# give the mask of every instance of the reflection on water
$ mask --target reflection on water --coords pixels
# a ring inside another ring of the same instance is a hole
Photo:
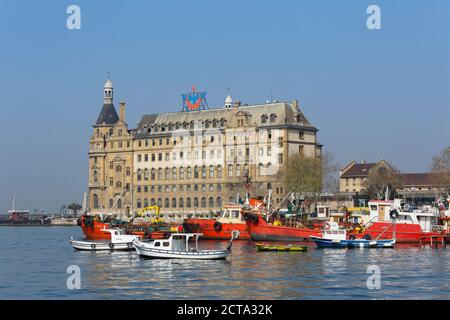
[[[313,244],[308,244],[309,250],[305,253],[289,253],[257,252],[252,242],[234,242],[231,258],[224,261],[146,260],[127,252],[78,252],[73,250],[68,243],[70,236],[81,237],[79,228],[65,227],[28,227],[24,228],[4,227],[0,229],[0,246],[2,257],[0,261],[0,298],[5,299],[394,299],[418,299],[423,298],[450,299],[450,249],[420,248],[416,246],[399,245],[396,249],[342,249],[337,250],[329,249],[317,250]],[[81,290],[66,290],[66,268],[70,265],[78,265],[81,269]],[[381,270],[381,290],[368,290],[366,284],[369,275],[366,268],[371,265],[378,265]],[[226,247],[226,242],[202,241],[201,246],[209,249]]]

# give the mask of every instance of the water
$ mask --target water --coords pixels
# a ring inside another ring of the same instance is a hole
[[[94,253],[73,251],[68,242],[72,234],[76,238],[82,237],[79,227],[0,227],[0,299],[450,299],[450,249],[420,248],[416,246],[400,246],[395,249],[318,250],[311,244],[307,253],[257,253],[253,243],[236,241],[233,246],[232,257],[222,261],[143,260],[134,253],[120,252],[100,252]],[[66,286],[67,275],[66,270],[69,265],[78,265],[81,270],[81,290],[69,290]],[[380,289],[368,290],[367,285],[367,268],[371,265],[379,266],[381,273]],[[204,241],[199,244],[207,248],[223,248],[227,243],[216,241]]]

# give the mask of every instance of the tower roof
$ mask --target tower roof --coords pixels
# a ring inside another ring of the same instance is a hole
[[[104,104],[96,122],[96,125],[111,125],[116,123],[119,119],[117,113],[113,104]]]

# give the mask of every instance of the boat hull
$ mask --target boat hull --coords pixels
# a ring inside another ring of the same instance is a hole
[[[307,246],[287,245],[272,245],[262,244],[256,243],[257,251],[262,252],[270,251],[271,252],[306,252],[308,248]]]
[[[402,223],[392,224],[389,222],[373,222],[370,227],[368,227],[360,237],[362,238],[368,235],[373,239],[375,239],[380,236],[381,239],[390,239],[395,238],[397,243],[419,243],[432,237],[436,237],[437,241],[442,241],[445,236],[444,234],[436,232],[423,232],[419,224],[410,224]]]
[[[141,257],[151,259],[179,259],[202,260],[225,260],[230,253],[228,250],[202,250],[197,252],[193,251],[179,251],[158,249],[146,247],[146,246],[139,243],[134,242],[134,246],[137,252]]]
[[[291,241],[296,242],[307,242],[310,240],[310,236],[321,236],[321,231],[317,229],[299,228],[290,227],[282,226],[275,226],[266,222],[261,215],[257,215],[252,219],[247,218],[246,222],[248,230],[250,234],[251,239],[255,241],[274,241],[287,242]]]
[[[125,243],[113,243],[109,242],[87,241],[83,241],[71,240],[70,243],[74,249],[81,251],[129,251],[134,250],[133,244],[131,242]]]
[[[316,244],[318,248],[378,248],[393,248],[396,241],[392,239],[374,240],[359,239],[351,240],[335,240],[312,236],[311,238]]]
[[[184,229],[188,232],[197,233],[201,233],[203,234],[202,238],[212,240],[229,240],[232,235],[232,231],[237,230],[239,231],[239,236],[236,240],[250,240],[250,235],[247,229],[247,226],[245,222],[241,223],[221,223],[221,230],[216,230],[213,225],[218,221],[214,219],[186,219],[183,224]]]

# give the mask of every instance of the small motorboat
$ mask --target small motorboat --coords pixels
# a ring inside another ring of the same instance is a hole
[[[134,240],[133,243],[137,253],[142,257],[146,258],[161,259],[183,259],[206,260],[216,260],[225,259],[230,254],[233,240],[239,236],[239,231],[233,231],[231,239],[226,249],[220,250],[199,250],[198,245],[198,239],[203,235],[200,233],[175,233],[170,236],[169,239],[153,240],[146,242],[142,242],[138,240]],[[191,248],[189,244],[190,239],[195,240],[195,247]]]
[[[125,235],[121,229],[104,229],[101,231],[105,232],[110,233],[111,237],[111,241],[94,241],[74,240],[71,237],[70,243],[75,249],[80,250],[88,251],[117,250],[134,250],[133,241],[141,239],[135,235]]]
[[[395,239],[377,239],[373,240],[369,238],[353,239],[354,238],[348,239],[346,229],[341,229],[336,222],[325,222],[323,229],[322,237],[311,236],[310,238],[315,242],[318,248],[393,248],[395,244]]]
[[[307,246],[291,245],[293,244],[283,245],[271,245],[260,243],[256,243],[257,251],[261,252],[265,251],[286,252],[306,252],[308,248]]]

